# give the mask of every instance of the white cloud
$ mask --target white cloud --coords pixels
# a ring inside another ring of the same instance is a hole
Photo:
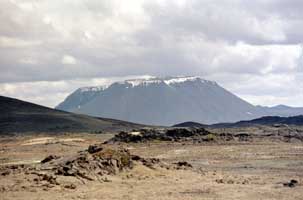
[[[21,39],[17,38],[2,36],[0,34],[0,48],[21,48],[40,45],[43,43],[41,41],[33,40],[32,41],[26,40]]]
[[[250,45],[240,42],[235,45],[227,46],[223,47],[221,51],[216,54],[212,63],[212,66],[217,69],[217,73],[224,72],[236,73],[241,74],[260,74],[283,73],[292,73],[301,66],[298,65],[302,55],[302,49],[300,45],[264,45],[260,46],[254,45]]]
[[[62,58],[62,64],[69,65],[73,65],[77,64],[77,61],[73,56],[69,55],[64,55]]]
[[[151,77],[147,75],[142,76],[137,76],[115,77],[101,78],[83,79],[79,79],[59,81],[45,81],[31,82],[9,83],[4,83],[0,84],[0,95],[16,98],[42,105],[53,107],[57,106],[60,103],[70,94],[80,87],[93,86],[102,86],[102,85],[106,86],[111,84],[114,82],[128,79],[143,78]]]

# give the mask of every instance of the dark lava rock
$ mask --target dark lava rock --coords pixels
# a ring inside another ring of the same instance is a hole
[[[41,163],[46,163],[51,161],[55,159],[56,159],[60,158],[58,156],[50,155],[48,156],[41,161]]]
[[[8,169],[6,169],[0,173],[1,176],[6,176],[10,174],[12,172]]]
[[[251,140],[252,138],[252,136],[250,134],[246,133],[238,133],[240,134],[236,134],[235,137],[239,139],[237,140],[244,142],[242,141],[246,142]]]
[[[298,181],[293,179],[291,180],[289,181],[291,182],[283,183],[283,186],[292,188],[298,185]]]
[[[180,128],[178,129],[169,129],[166,131],[166,135],[169,137],[178,138],[191,137],[199,135],[200,136],[204,136],[209,134],[211,133],[203,128]]]
[[[64,188],[69,189],[76,189],[76,185],[72,183],[70,184],[68,184],[64,186]]]
[[[144,142],[153,141],[175,141],[179,142],[191,140],[196,142],[201,141],[211,141],[215,140],[214,134],[211,133],[203,128],[171,128],[169,129],[144,129],[136,130],[129,132],[121,132],[111,139],[105,142],[107,144],[115,143],[119,142],[132,143]]]
[[[102,150],[102,147],[98,145],[90,145],[88,148],[88,152],[92,154]]]
[[[189,163],[185,161],[180,161],[176,163],[173,163],[176,165],[176,169],[182,169],[193,168],[193,166]]]
[[[42,180],[45,181],[49,182],[50,184],[59,185],[59,184],[56,179],[56,176],[55,176],[51,174],[46,174],[42,175]]]
[[[154,166],[160,164],[160,160],[156,158],[144,158],[137,156],[132,156],[132,160],[135,161],[142,163],[143,165],[149,168],[154,169]]]

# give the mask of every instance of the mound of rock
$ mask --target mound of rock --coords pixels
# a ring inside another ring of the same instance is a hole
[[[119,142],[128,143],[132,142],[135,143],[153,141],[176,141],[174,142],[191,141],[199,142],[208,141],[212,141],[216,140],[216,135],[210,132],[203,128],[173,128],[169,129],[144,129],[136,130],[128,132],[121,132],[109,140],[104,143],[115,143]]]
[[[75,179],[84,183],[87,181],[102,181],[108,175],[115,175],[122,171],[131,170],[136,165],[143,165],[152,169],[156,168],[157,166],[162,167],[159,159],[152,159],[154,158],[147,159],[131,154],[127,149],[116,147],[111,147],[104,145],[92,145],[86,150],[69,157],[60,157],[51,155],[42,160],[40,164],[32,166],[21,165],[1,167],[0,172],[0,176],[6,176],[12,174],[24,176],[30,176],[32,181],[39,185],[59,185],[63,184],[67,188],[74,189],[75,185],[65,184],[66,180],[70,180],[70,183],[74,183]]]
[[[126,169],[131,169],[133,166],[132,157],[128,150],[124,149],[115,149],[107,147],[97,146],[90,146],[87,151],[80,152],[77,155],[66,158],[60,158],[51,160],[42,164],[41,169],[51,169],[55,175],[68,176],[73,176],[84,179],[91,180],[97,180],[99,176],[106,175],[112,175],[117,173]]]

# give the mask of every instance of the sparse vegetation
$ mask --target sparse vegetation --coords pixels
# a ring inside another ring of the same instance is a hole
[[[215,134],[207,134],[206,139],[208,141],[215,141],[217,137]]]

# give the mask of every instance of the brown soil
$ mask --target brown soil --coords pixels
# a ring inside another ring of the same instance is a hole
[[[86,151],[88,146],[106,141],[114,135],[109,134],[99,135],[89,134],[85,135],[65,135],[48,138],[37,138],[37,136],[11,137],[0,138],[0,164],[2,169],[0,175],[0,199],[98,199],[208,199],[302,199],[303,193],[303,143],[297,140],[289,142],[278,140],[237,141],[222,143],[165,142],[157,141],[146,143],[130,143],[106,145],[109,149],[115,150],[118,154],[106,151],[97,151],[95,147],[90,149],[91,153]],[[131,157],[131,161],[126,158],[126,167],[122,170],[115,164],[115,173],[104,173],[97,177],[95,169],[79,169],[79,165],[76,161],[75,167],[93,180],[74,176],[64,176],[57,174],[52,170],[40,172],[42,166],[48,166],[53,161],[52,167],[63,163],[64,158],[75,158],[74,155],[87,155],[88,166],[95,166],[90,164],[93,155],[103,159],[109,155],[114,155],[115,159],[122,161],[119,149],[127,149],[126,155]],[[161,164],[155,164],[148,162],[152,158],[156,158]],[[39,162],[48,157],[43,165]],[[259,129],[250,129],[254,132]],[[134,162],[132,166],[129,162]],[[141,157],[132,157],[136,155]]]

